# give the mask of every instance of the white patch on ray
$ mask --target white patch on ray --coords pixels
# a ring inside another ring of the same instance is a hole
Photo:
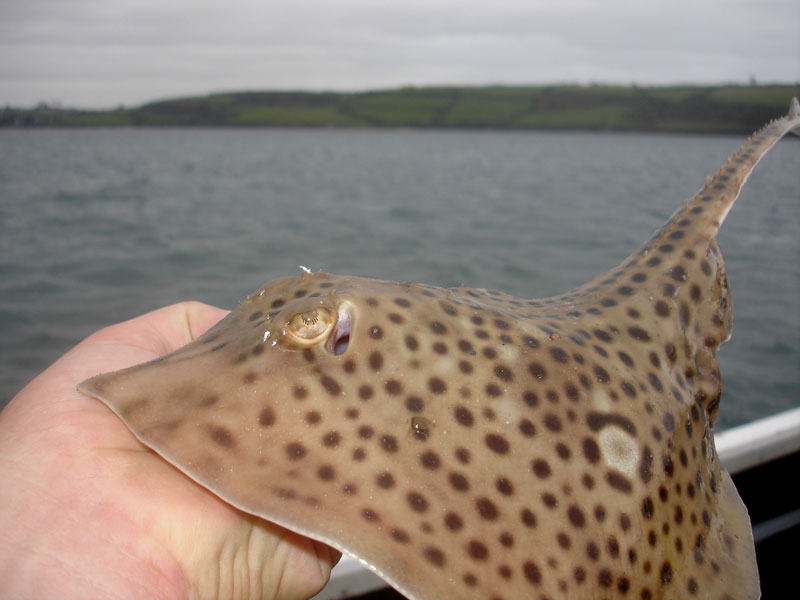
[[[635,438],[616,427],[612,426],[607,426],[598,433],[598,442],[604,458],[608,466],[612,467],[629,476],[634,476],[639,459],[639,451]]]

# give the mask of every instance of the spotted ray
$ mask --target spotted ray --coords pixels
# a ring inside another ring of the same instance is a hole
[[[620,266],[567,294],[543,300],[520,299],[492,290],[434,287],[308,272],[265,285],[201,338],[162,359],[85,381],[79,389],[106,402],[142,442],[228,503],[358,557],[395,588],[411,599],[756,598],[760,592],[747,511],[716,455],[712,433],[722,388],[715,350],[730,336],[732,312],[722,257],[714,235],[756,163],[788,131],[800,125],[800,107],[795,99],[789,115],[766,126],[743,146],[712,179]]]

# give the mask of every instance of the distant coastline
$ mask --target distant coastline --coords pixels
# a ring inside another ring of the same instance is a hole
[[[800,84],[788,85],[663,86],[657,87],[590,85],[451,87],[411,87],[388,90],[352,93],[285,91],[246,91],[157,101],[137,107],[112,110],[67,109],[43,104],[34,108],[0,108],[0,127],[382,127],[577,130],[720,133],[750,133],[771,119],[784,114],[793,96],[800,96]]]

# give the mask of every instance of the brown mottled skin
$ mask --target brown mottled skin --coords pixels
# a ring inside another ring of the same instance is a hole
[[[442,288],[314,273],[268,283],[199,340],[149,364],[89,379],[80,389],[105,401],[143,442],[195,480],[235,506],[361,558],[402,593],[414,599],[757,598],[758,580],[748,515],[715,452],[712,430],[719,406],[721,383],[715,352],[731,333],[732,313],[723,259],[714,238],[753,166],[780,137],[800,123],[796,101],[790,115],[765,127],[633,254],[618,267],[567,294],[543,300],[518,299],[498,291]]]

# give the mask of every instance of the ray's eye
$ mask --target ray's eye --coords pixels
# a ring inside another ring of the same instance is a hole
[[[324,348],[330,353],[338,356],[344,353],[349,346],[352,325],[351,306],[345,302],[340,305],[338,310],[325,306],[316,306],[306,311],[295,313],[284,325],[285,341],[291,347],[306,347],[324,342]]]
[[[289,321],[286,326],[286,331],[299,341],[308,343],[316,341],[329,332],[335,323],[336,315],[333,311],[325,307],[318,307],[311,310],[294,315]]]

